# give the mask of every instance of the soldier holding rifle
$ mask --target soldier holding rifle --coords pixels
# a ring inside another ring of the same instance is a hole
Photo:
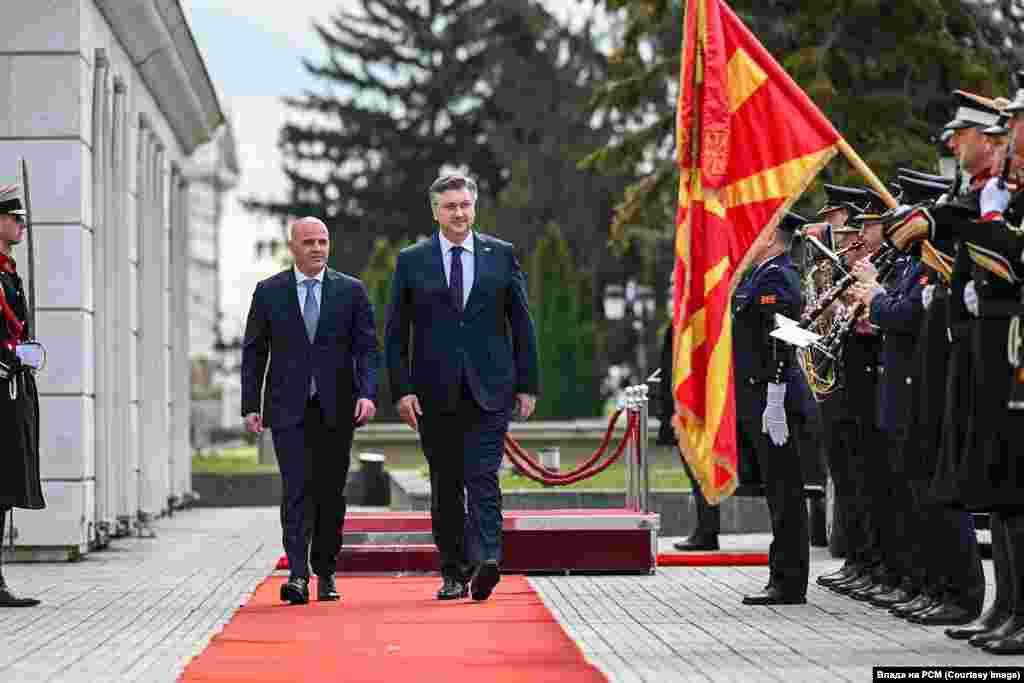
[[[30,304],[13,255],[13,247],[22,241],[28,227],[27,212],[21,185],[0,186],[0,438],[3,442],[3,458],[0,462],[0,529],[5,529],[12,508],[39,509],[45,507],[40,479],[38,442],[39,436],[37,391],[31,365],[35,360],[29,357],[31,345],[25,344],[31,339]],[[0,607],[31,607],[39,604],[39,600],[18,597],[7,586],[0,571]]]

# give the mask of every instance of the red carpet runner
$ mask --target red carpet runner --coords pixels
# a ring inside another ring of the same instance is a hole
[[[338,577],[338,587],[343,596],[342,603],[312,603],[304,606],[286,606],[277,599],[284,577],[269,577],[202,654],[190,662],[179,680],[183,682],[316,682],[349,683],[442,681],[565,683],[606,681],[603,675],[587,662],[522,576],[505,576],[489,600],[480,604],[469,601],[439,602],[433,598],[440,580],[436,577]]]

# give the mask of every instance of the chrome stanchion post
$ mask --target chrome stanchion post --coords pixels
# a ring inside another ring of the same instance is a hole
[[[650,469],[648,445],[648,430],[649,408],[648,387],[644,384],[637,387],[638,418],[637,451],[638,487],[638,508],[640,512],[648,513],[651,507],[650,500]]]
[[[631,436],[627,442],[624,453],[625,461],[624,465],[625,485],[625,508],[631,510],[637,510],[637,473],[635,467],[635,441]],[[627,416],[627,430],[635,409],[635,396],[634,387],[630,386],[625,389],[624,405]]]

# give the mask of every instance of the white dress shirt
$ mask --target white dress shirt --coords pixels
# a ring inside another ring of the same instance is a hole
[[[322,269],[317,275],[312,278],[308,277],[301,272],[297,268],[293,267],[295,275],[300,312],[304,314],[305,301],[306,295],[306,286],[303,284],[305,280],[314,279],[318,281],[319,285],[314,287],[313,294],[318,306],[318,310],[323,311],[322,303],[323,281],[326,268]]]
[[[474,282],[475,272],[474,245],[474,233],[471,231],[461,246],[465,250],[460,254],[462,266],[463,282],[463,308],[467,302]],[[450,285],[451,261],[451,249],[455,245],[446,238],[443,233],[439,232],[439,237],[446,283]]]

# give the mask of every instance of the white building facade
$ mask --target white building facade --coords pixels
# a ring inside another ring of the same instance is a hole
[[[183,172],[189,184],[190,239],[189,302],[190,331],[189,352],[192,365],[191,442],[193,447],[203,448],[210,445],[213,431],[224,427],[222,416],[235,393],[236,380],[224,372],[221,290],[221,221],[227,194],[237,185],[239,177],[239,163],[235,141],[230,125],[224,125],[218,130],[215,139],[195,151]],[[239,425],[238,406],[229,426]]]
[[[225,117],[177,0],[15,0],[5,3],[0,28],[0,179],[15,180],[17,159],[24,157],[29,166],[35,247],[37,339],[48,348],[48,365],[40,375],[41,469],[46,510],[16,512],[14,520],[20,554],[43,559],[73,558],[119,534],[125,534],[179,503],[191,488],[189,432],[190,377],[189,360],[190,191],[185,169],[194,150],[212,139]],[[27,263],[23,244],[17,261]]]

